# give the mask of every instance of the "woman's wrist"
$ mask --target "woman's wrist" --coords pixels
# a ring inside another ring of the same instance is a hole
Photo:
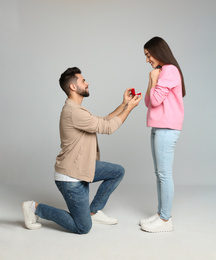
[[[157,80],[153,79],[152,80],[151,88],[155,87],[157,83]]]

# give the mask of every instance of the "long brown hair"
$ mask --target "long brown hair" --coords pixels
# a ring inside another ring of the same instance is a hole
[[[160,62],[161,62],[167,65],[167,64],[171,64],[177,67],[180,73],[182,81],[182,94],[183,98],[186,94],[186,91],[184,82],[184,78],[180,67],[173,54],[169,46],[166,42],[166,41],[159,37],[154,37],[148,41],[144,46],[144,49],[148,50],[148,51],[152,57],[153,57]]]

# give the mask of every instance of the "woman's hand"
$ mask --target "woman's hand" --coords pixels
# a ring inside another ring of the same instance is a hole
[[[161,69],[156,69],[152,70],[149,74],[149,80],[150,78],[153,82],[157,82],[158,80],[159,74],[160,76]]]
[[[150,92],[151,88],[156,86],[158,80],[159,74],[160,76],[161,69],[156,69],[152,70],[149,74],[149,82],[146,94],[149,96],[150,96]]]

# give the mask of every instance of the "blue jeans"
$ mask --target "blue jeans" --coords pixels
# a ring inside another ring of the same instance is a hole
[[[89,232],[92,226],[91,213],[95,213],[99,210],[103,209],[108,199],[111,194],[117,187],[123,178],[125,171],[123,167],[119,165],[106,162],[96,161],[96,165],[95,174],[93,182],[103,181],[99,187],[95,196],[90,206],[89,205],[89,183],[84,181],[76,182],[68,182],[56,181],[56,185],[62,194],[66,202],[69,212],[46,205],[40,203],[37,207],[36,211],[36,215],[44,219],[50,220],[58,224],[71,232],[79,234],[85,234]]]
[[[161,219],[168,220],[171,216],[172,205],[174,194],[174,187],[172,170],[173,166],[174,156],[174,151],[176,143],[180,135],[181,131],[177,130],[170,129],[156,128],[152,128],[151,133],[151,147],[154,166],[157,182],[158,206],[158,211]]]

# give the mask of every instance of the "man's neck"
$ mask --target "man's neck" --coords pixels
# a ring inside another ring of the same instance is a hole
[[[81,105],[82,101],[83,101],[83,97],[79,95],[75,95],[77,96],[73,96],[67,97],[72,100],[78,104]]]

